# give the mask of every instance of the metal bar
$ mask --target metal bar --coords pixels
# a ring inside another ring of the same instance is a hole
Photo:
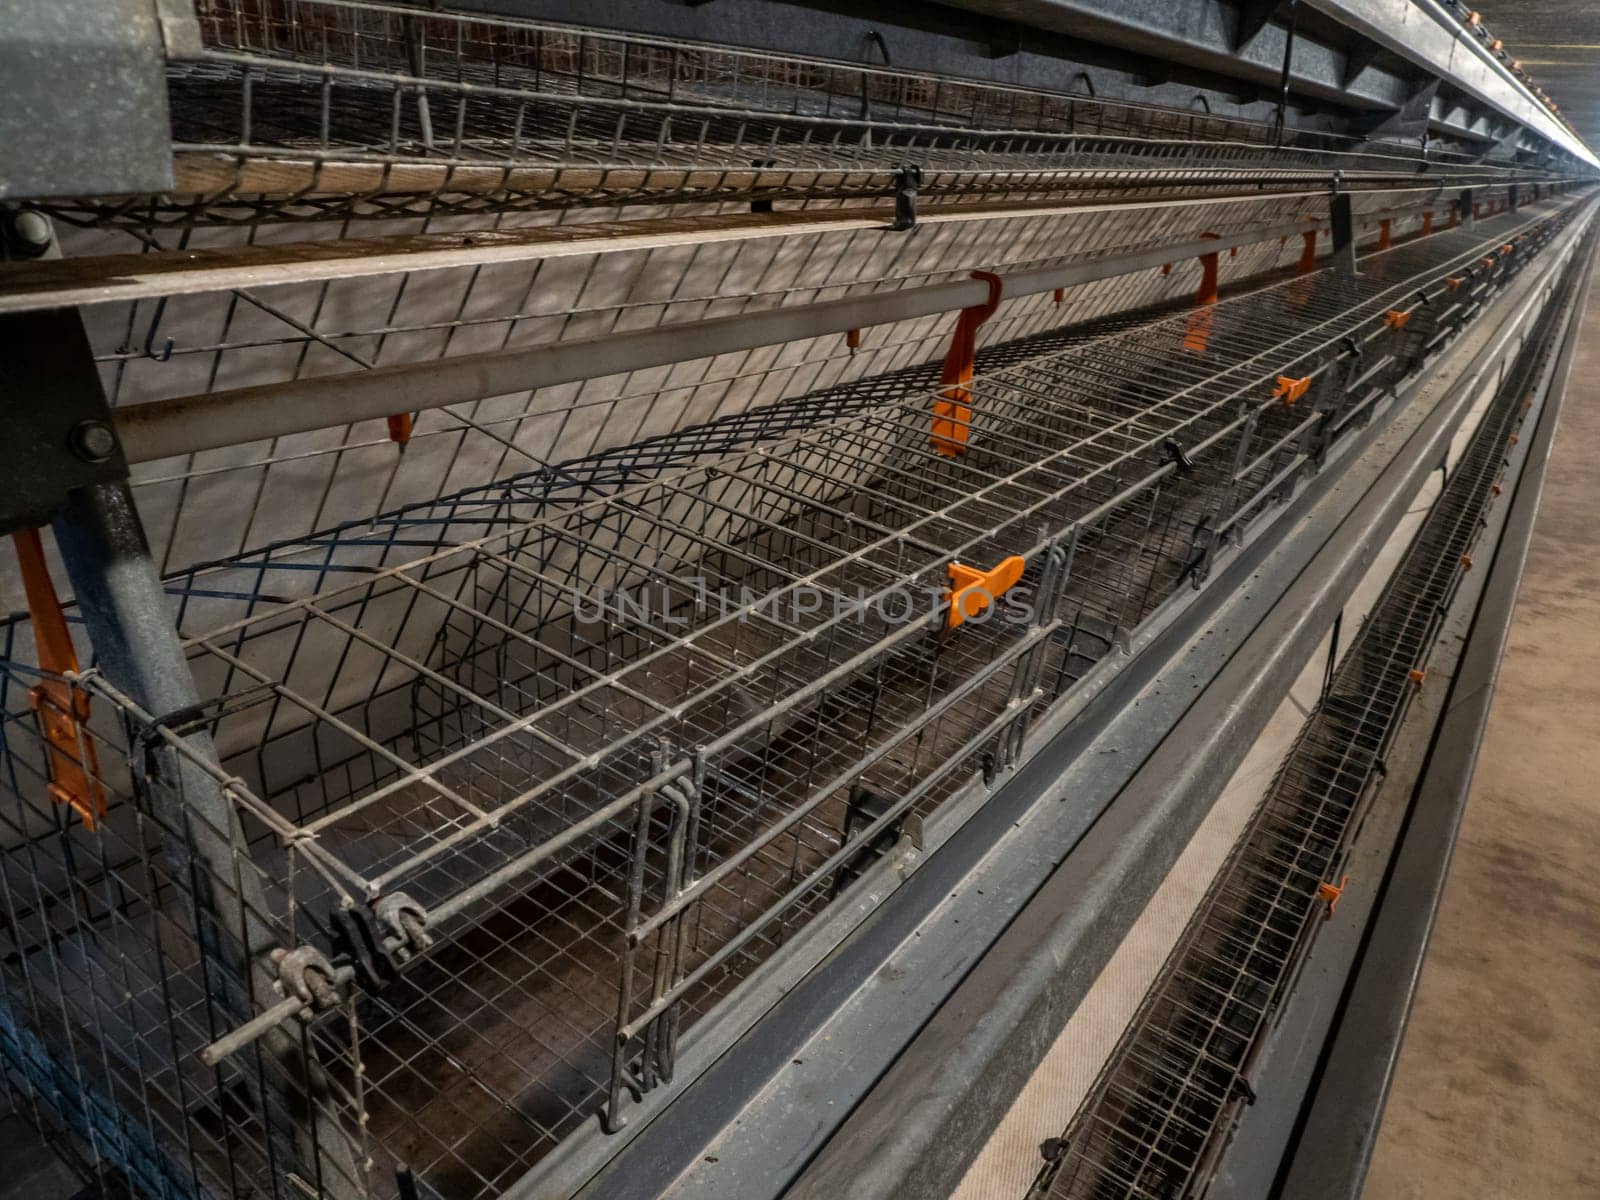
[[[88,305],[252,287],[282,285],[555,258],[885,228],[885,214],[873,210],[845,209],[832,212],[807,209],[793,212],[726,214],[554,225],[524,229],[402,235],[107,255],[28,262],[0,262],[0,314],[71,305]],[[1254,190],[1186,201],[1136,201],[1117,204],[958,204],[924,209],[918,223],[933,225],[1036,216],[1170,211],[1175,207],[1225,205],[1262,197]],[[1273,199],[1321,200],[1321,189],[1271,193]]]
[[[380,367],[357,374],[325,376],[164,400],[116,409],[114,416],[128,461],[145,462],[407,412],[415,412],[545,387],[946,313],[985,302],[988,285],[973,280],[655,328],[641,332],[599,336],[521,350],[459,356],[426,363]],[[1015,299],[1156,268],[1169,262],[1305,233],[1309,223],[1295,220],[1250,231],[1003,275],[1003,298]]]

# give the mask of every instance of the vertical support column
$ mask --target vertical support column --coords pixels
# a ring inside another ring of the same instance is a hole
[[[195,712],[201,702],[174,626],[172,607],[159,578],[127,482],[98,483],[70,492],[54,520],[55,536],[103,676],[113,686],[155,717]],[[185,738],[196,756],[170,755],[170,775],[154,790],[153,814],[176,872],[192,886],[196,932],[210,994],[224,1016],[240,1023],[254,1015],[253,1001],[264,1007],[278,1001],[270,955],[277,945],[261,883],[252,866],[238,814],[208,764],[217,762],[210,735],[198,730]],[[354,1156],[342,1129],[318,1100],[326,1093],[327,1080],[290,1031],[280,1027],[261,1040],[262,1054],[276,1061],[273,1069],[243,1072],[260,1103],[274,1172],[294,1171],[328,1196],[351,1196],[359,1189]]]
[[[1355,251],[1355,234],[1351,194],[1337,189],[1331,199],[1332,254],[1334,267],[1344,275],[1357,275]]]
[[[1463,189],[1460,193],[1457,201],[1456,210],[1459,215],[1461,225],[1469,231],[1475,227],[1476,214],[1473,193],[1472,189]]]
[[[1519,196],[1519,186],[1515,183],[1509,184],[1508,195],[1508,209],[1514,212],[1520,207]]]

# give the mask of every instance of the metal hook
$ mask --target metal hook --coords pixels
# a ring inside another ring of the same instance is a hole
[[[165,363],[171,359],[174,349],[174,338],[167,338],[159,356],[154,349],[154,342],[162,320],[168,299],[164,297],[158,301],[144,343],[143,354],[156,362]]]

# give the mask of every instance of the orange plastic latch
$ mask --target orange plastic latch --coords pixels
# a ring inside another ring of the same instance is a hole
[[[1311,376],[1296,378],[1279,375],[1277,379],[1276,386],[1272,394],[1274,398],[1281,399],[1286,406],[1292,405],[1306,394],[1310,386]]]
[[[1514,445],[1518,444],[1520,439],[1518,434],[1513,433],[1509,437],[1509,444]]]
[[[857,328],[846,330],[846,344],[848,349],[855,350],[859,348],[861,344],[861,330]]]
[[[1473,559],[1471,555],[1465,553],[1461,555],[1461,563],[1464,570],[1470,570],[1473,564]]]
[[[1386,326],[1393,330],[1400,330],[1408,323],[1412,315],[1411,311],[1391,310],[1385,313],[1384,321]]]
[[[387,418],[388,435],[390,440],[402,446],[408,444],[412,436],[413,416],[409,412],[392,415]]]
[[[1023,556],[1015,555],[1006,558],[988,572],[952,561],[946,569],[950,580],[949,605],[946,628],[954,630],[970,618],[977,616],[986,610],[995,598],[1003,594],[1019,581],[1026,567],[1026,561]]]
[[[1065,287],[1058,287],[1053,290],[1053,302],[1058,305],[1064,304],[1065,296]]]
[[[1456,290],[1465,282],[1463,278],[1459,277],[1447,277],[1444,282],[1445,286],[1448,290]]]
[[[1427,674],[1426,670],[1422,668],[1414,668],[1408,672],[1408,680],[1420,688],[1424,684]]]
[[[1503,494],[1503,486],[1499,483],[1495,483],[1491,484],[1491,493],[1497,496]]]
[[[1182,343],[1184,349],[1196,354],[1205,354],[1216,315],[1214,306],[1202,306],[1189,312],[1185,320],[1185,334]]]
[[[1316,894],[1318,899],[1327,904],[1326,918],[1331,919],[1336,909],[1337,904],[1349,882],[1349,874],[1344,874],[1338,885],[1327,882],[1319,882]]]
[[[1495,258],[1491,256],[1486,256],[1480,260],[1481,264],[1486,267],[1493,267],[1495,264]]]
[[[1510,243],[1505,243],[1500,248],[1500,254],[1503,256],[1508,255],[1514,251],[1514,245]]]
[[[945,457],[953,458],[964,454],[972,420],[970,382],[974,374],[977,330],[997,309],[1001,299],[1002,279],[991,272],[973,271],[971,277],[988,284],[988,296],[984,302],[961,310],[941,371],[940,384],[947,389],[934,404],[930,440],[936,452]]]
[[[1169,262],[1162,265],[1160,274],[1163,276],[1169,276],[1172,269],[1172,264]]]
[[[1315,224],[1302,234],[1303,242],[1302,251],[1296,267],[1296,274],[1301,275],[1308,274],[1315,270],[1316,250],[1316,241],[1319,231],[1316,217],[1307,215],[1306,220]]]
[[[95,749],[84,727],[90,715],[90,698],[64,676],[78,672],[78,663],[57,593],[50,576],[37,529],[22,529],[13,534],[34,634],[39,668],[48,674],[29,690],[29,698],[46,741],[50,781],[47,789],[56,803],[70,806],[91,830],[106,811],[105,790],[98,779],[99,768]]]
[[[1208,252],[1198,256],[1202,267],[1202,280],[1195,298],[1195,303],[1200,306],[1213,305],[1218,301],[1219,261],[1218,252]],[[1221,235],[1210,230],[1200,234],[1201,239],[1220,239]]]

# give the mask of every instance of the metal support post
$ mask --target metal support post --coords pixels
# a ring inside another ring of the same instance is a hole
[[[1458,198],[1457,207],[1461,226],[1470,231],[1475,227],[1476,213],[1473,192],[1471,188],[1462,190]]]
[[[1337,190],[1337,185],[1330,205],[1332,234],[1332,259],[1335,269],[1344,274],[1353,276],[1357,274],[1355,251],[1355,235],[1351,196],[1348,192]]]
[[[70,492],[53,522],[56,539],[101,671],[108,683],[158,719],[201,712],[200,699],[174,626],[172,607],[156,570],[128,483],[120,481],[93,485]],[[266,1007],[278,999],[270,955],[279,942],[267,921],[268,910],[260,880],[253,868],[238,814],[224,791],[211,737],[201,729],[184,736],[191,754],[171,753],[160,765],[170,776],[152,790],[154,817],[178,873],[192,882],[195,930],[213,1002],[234,1022],[252,1017],[252,999]],[[323,1103],[328,1082],[290,1029],[279,1029],[261,1040],[262,1054],[275,1061],[270,1068],[243,1072],[263,1112],[275,1171],[294,1171],[327,1196],[353,1196],[360,1186],[351,1145]]]

